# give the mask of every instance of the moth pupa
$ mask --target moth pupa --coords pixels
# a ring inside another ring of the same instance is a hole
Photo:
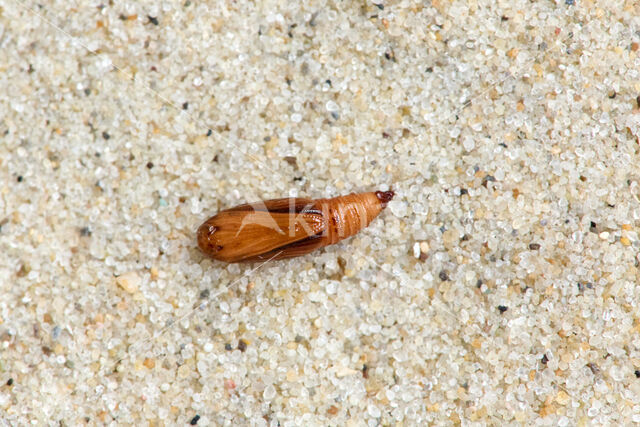
[[[375,191],[323,199],[289,198],[276,199],[240,205],[220,212],[203,223],[197,231],[198,246],[206,255],[214,259],[230,263],[289,258],[304,255],[324,246],[334,244],[355,234],[370,224],[380,213],[394,196],[394,191]]]

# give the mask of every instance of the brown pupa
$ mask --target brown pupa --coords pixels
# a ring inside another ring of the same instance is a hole
[[[394,196],[394,191],[377,191],[349,195],[326,199],[287,198],[270,200],[241,205],[220,212],[203,223],[197,231],[198,246],[208,256],[214,259],[230,263],[289,258],[304,255],[316,249],[336,243],[355,234],[367,226],[376,217]]]

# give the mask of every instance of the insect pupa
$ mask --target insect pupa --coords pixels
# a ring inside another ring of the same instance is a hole
[[[214,259],[230,263],[289,258],[304,255],[322,247],[336,243],[357,233],[375,219],[394,196],[394,191],[375,191],[324,199],[288,198],[270,200],[241,205],[220,212],[203,223],[197,231],[198,246],[204,254]]]

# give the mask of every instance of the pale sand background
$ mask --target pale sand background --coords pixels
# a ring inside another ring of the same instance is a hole
[[[199,414],[198,425],[592,425],[640,423],[639,196],[640,5],[634,1],[414,1],[384,2],[384,9],[369,2],[208,2],[34,1],[0,0],[0,417],[8,424],[187,424]],[[194,230],[209,214],[241,202],[292,195],[324,197],[391,187],[398,193],[395,202],[365,231],[346,242],[299,259],[268,264],[256,270],[205,260],[195,247]]]

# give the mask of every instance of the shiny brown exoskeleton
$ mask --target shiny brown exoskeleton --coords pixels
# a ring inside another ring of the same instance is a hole
[[[365,227],[376,217],[394,196],[394,191],[377,191],[323,199],[285,198],[246,204],[222,211],[210,218],[200,226],[197,232],[198,245],[205,254],[214,259],[231,263],[290,258],[306,254],[316,249],[338,242],[355,234]]]

